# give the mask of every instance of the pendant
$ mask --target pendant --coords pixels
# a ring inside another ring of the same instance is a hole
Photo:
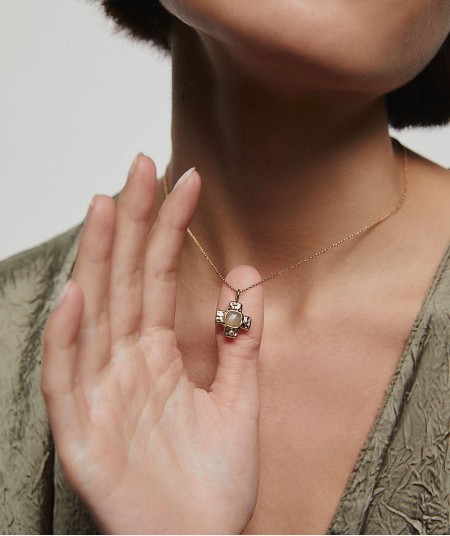
[[[236,293],[236,297],[234,301],[230,301],[228,310],[217,310],[216,315],[215,322],[224,325],[224,335],[227,337],[233,338],[237,337],[238,332],[242,329],[249,330],[251,325],[251,317],[242,314],[242,305],[239,301],[240,290],[238,289]]]

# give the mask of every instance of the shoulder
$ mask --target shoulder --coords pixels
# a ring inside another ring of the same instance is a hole
[[[435,367],[437,362],[441,362],[443,368],[448,367],[450,363],[450,324],[449,320],[450,316],[450,243],[443,257],[439,267],[431,285],[427,302],[424,306],[424,315],[428,317],[423,319],[424,343],[423,352],[430,355],[428,364]],[[446,392],[446,387],[442,384],[443,394]],[[427,365],[424,369],[428,370]]]
[[[36,291],[56,282],[63,269],[70,269],[75,257],[77,244],[81,226],[81,224],[52,239],[0,262],[0,300],[6,299],[9,293],[15,294],[22,292],[26,293],[26,289],[35,288]]]
[[[446,324],[450,334],[450,324],[447,322],[450,315],[450,244],[441,262],[441,264],[436,275],[435,282],[436,287],[435,289],[436,299],[435,301],[437,309],[441,309],[447,313],[447,320]]]
[[[4,260],[0,261],[0,287],[14,280],[16,283],[22,280],[26,280],[38,275],[37,272],[47,271],[52,271],[57,265],[61,265],[70,253],[78,238],[81,227],[81,224],[57,236],[52,239],[32,248],[17,254]]]
[[[442,320],[449,314],[450,304],[450,171],[410,151],[409,164],[409,187],[408,198],[405,204],[405,218],[403,227],[401,228],[402,240],[407,244],[409,249],[405,261],[411,263],[417,260],[418,276],[426,271],[429,266],[433,266],[436,271],[429,293],[429,298],[426,304],[433,320],[439,321],[442,329],[449,329]]]
[[[448,209],[450,206],[450,170],[439,165],[412,151],[408,151],[408,164],[410,180],[410,187],[415,188],[422,193],[420,200],[423,207],[434,205]],[[450,227],[450,213],[447,209],[446,214],[446,222]]]
[[[415,213],[417,221],[416,233],[418,244],[426,243],[431,247],[430,254],[434,251],[444,252],[443,256],[432,283],[430,291],[430,322],[433,322],[450,337],[450,327],[448,320],[450,313],[450,171],[412,152],[411,162],[412,166],[412,183],[411,187],[416,189],[416,196],[414,202]]]
[[[61,290],[70,276],[76,255],[78,239],[81,226],[77,226],[62,234],[42,244],[0,262],[0,348],[1,352],[0,365],[5,363],[5,357],[20,352],[25,340],[29,340],[30,333],[38,334],[42,328],[49,313]]]

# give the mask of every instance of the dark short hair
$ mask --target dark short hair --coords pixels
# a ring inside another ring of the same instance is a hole
[[[431,62],[412,81],[387,95],[387,106],[389,121],[392,126],[399,129],[411,126],[438,126],[450,123],[450,36],[445,42]],[[157,46],[161,50],[170,52],[170,25],[171,15],[163,8],[158,0],[103,0],[102,4],[107,15],[113,18],[118,28],[124,30],[133,38],[150,42]]]

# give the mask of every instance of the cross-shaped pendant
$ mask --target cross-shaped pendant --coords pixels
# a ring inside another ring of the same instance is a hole
[[[236,301],[230,301],[228,310],[217,310],[215,322],[225,326],[224,330],[224,334],[226,337],[235,338],[241,328],[246,330],[250,329],[251,323],[251,317],[242,314],[242,304],[237,301],[239,294],[237,293]]]

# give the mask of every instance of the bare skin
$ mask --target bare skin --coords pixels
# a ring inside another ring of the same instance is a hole
[[[260,424],[261,458],[259,490],[255,513],[243,533],[323,534],[329,526],[359,453],[372,426],[415,320],[439,263],[450,242],[450,183],[449,172],[410,154],[411,178],[408,202],[403,209],[401,226],[392,221],[392,233],[398,239],[384,242],[385,250],[354,264],[339,267],[298,296],[298,307],[286,310],[287,303],[273,293],[270,305],[267,297],[275,280],[265,286],[265,325],[259,356],[258,375],[261,393],[261,413]],[[196,384],[208,388],[214,377],[216,363],[212,358],[215,340],[195,337],[195,322],[186,321],[185,313],[189,310],[194,318],[205,318],[201,328],[207,330],[209,320],[207,299],[192,310],[192,297],[202,289],[196,282],[204,276],[201,265],[205,261],[198,250],[186,243],[185,260],[201,272],[197,277],[187,268],[180,280],[188,282],[189,290],[182,284],[178,300],[176,328],[189,375]],[[301,270],[285,276],[293,289],[302,275]],[[193,262],[189,253],[190,249],[200,262]],[[375,247],[377,237],[374,232],[371,238]]]
[[[182,242],[189,224],[230,283],[241,288],[311,254],[381,217],[396,205],[403,189],[401,149],[390,140],[383,95],[416,74],[437,51],[450,28],[450,10],[448,2],[416,0],[407,5],[385,1],[368,7],[346,2],[338,28],[316,2],[284,2],[275,21],[270,2],[261,3],[257,20],[237,1],[167,0],[162,3],[178,18],[173,25],[174,96],[173,155],[167,174],[172,186],[184,170],[195,164],[203,179],[196,172],[170,196],[156,220],[164,196],[150,160],[141,156],[121,196],[117,211],[110,198],[98,197],[84,229],[72,285],[48,321],[42,384],[54,435],[66,475],[105,531],[139,533],[322,533],[326,531],[383,397],[439,262],[450,241],[450,182],[448,172],[410,153],[409,158],[410,189],[403,209],[376,229],[264,285],[256,288],[241,296],[245,311],[253,317],[252,329],[231,343],[210,325],[217,305],[222,309],[233,296],[224,286],[218,299],[220,280],[191,241]],[[373,24],[394,6],[387,25]],[[295,12],[299,25],[289,25]]]

